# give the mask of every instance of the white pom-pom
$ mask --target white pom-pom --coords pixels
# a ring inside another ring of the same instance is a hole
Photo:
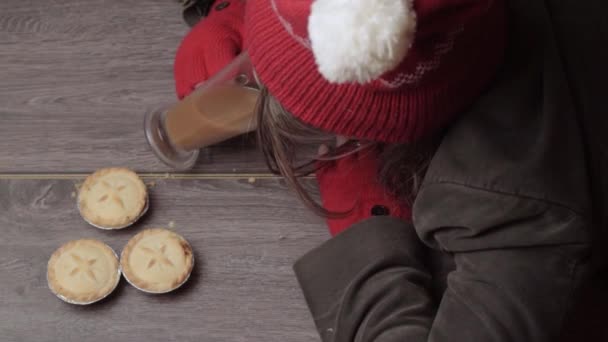
[[[350,82],[367,83],[396,68],[405,57],[414,40],[416,25],[416,17],[412,4],[412,0],[316,0],[312,5],[308,26],[308,31],[314,56],[320,73],[329,81],[335,83],[345,83]]]

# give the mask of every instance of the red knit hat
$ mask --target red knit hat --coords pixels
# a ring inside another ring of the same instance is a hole
[[[395,142],[410,142],[441,128],[478,96],[494,73],[501,61],[505,43],[505,8],[503,0],[349,0],[247,0],[246,5],[245,30],[245,45],[260,80],[286,109],[302,121],[315,127],[341,135],[376,141]]]

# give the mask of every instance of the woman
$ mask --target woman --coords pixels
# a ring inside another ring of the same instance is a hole
[[[587,272],[589,248],[589,197],[583,148],[572,101],[555,44],[549,14],[543,2],[509,1],[509,42],[505,37],[506,6],[501,0],[467,1],[398,0],[341,2],[334,0],[301,1],[285,0],[235,0],[218,3],[207,18],[190,32],[178,50],[175,67],[178,96],[186,96],[196,85],[221,69],[246,47],[262,90],[257,110],[259,140],[271,169],[283,175],[308,206],[327,217],[332,239],[302,257],[294,268],[323,341],[551,341],[558,335],[573,294]],[[298,182],[298,177],[314,171],[319,182],[323,206],[317,205]],[[501,66],[506,45],[505,65]]]

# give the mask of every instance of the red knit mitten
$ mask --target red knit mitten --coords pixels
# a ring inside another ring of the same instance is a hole
[[[411,221],[411,210],[410,206],[394,198],[378,181],[378,149],[368,148],[335,161],[323,162],[322,166],[316,173],[316,177],[319,184],[323,206],[327,209],[334,212],[349,212],[347,216],[342,218],[329,218],[327,221],[331,235],[334,236],[354,224],[372,216],[383,216],[390,215],[407,221]]]
[[[243,44],[242,32],[245,10],[245,0],[225,0],[215,2],[209,14],[193,27],[180,44],[174,61],[174,76],[178,98],[181,99],[194,90],[197,85],[206,80],[218,72],[241,53]]]

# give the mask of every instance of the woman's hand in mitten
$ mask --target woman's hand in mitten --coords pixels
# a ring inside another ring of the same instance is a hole
[[[174,75],[177,94],[180,100],[193,91],[197,85],[213,76],[240,54],[243,46],[242,29],[243,25],[245,8],[245,0],[225,0],[223,1],[216,1],[208,15],[195,25],[182,41],[177,52],[174,63]]]

